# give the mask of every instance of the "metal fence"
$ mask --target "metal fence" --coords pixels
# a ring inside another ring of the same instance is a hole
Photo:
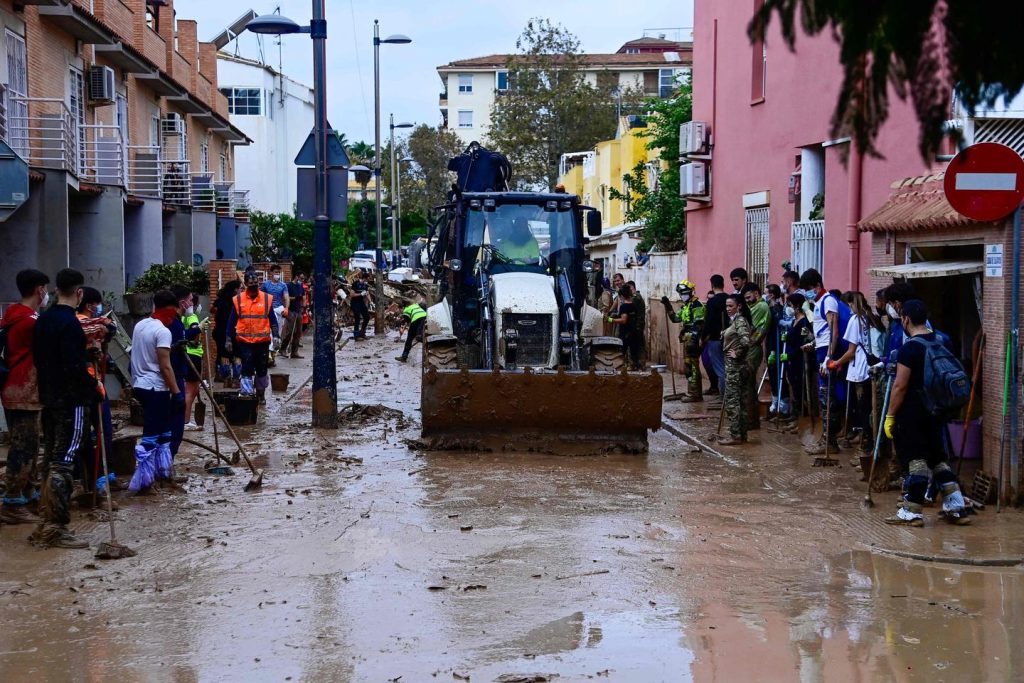
[[[823,220],[792,222],[792,266],[794,270],[801,273],[808,268],[814,268],[824,275],[823,262],[823,244],[824,224]]]
[[[750,281],[757,283],[763,290],[768,281],[769,267],[769,208],[765,207],[745,209],[746,239],[746,267]]]
[[[75,155],[81,162],[78,174],[81,179],[103,184],[125,186],[125,159],[123,142],[120,127],[112,125],[79,125],[79,139],[81,146],[79,153]]]
[[[8,98],[8,125],[12,141],[11,145],[32,166],[69,171],[75,175],[79,175],[79,141],[77,127],[69,110],[63,100],[51,98],[31,98],[16,96]]]

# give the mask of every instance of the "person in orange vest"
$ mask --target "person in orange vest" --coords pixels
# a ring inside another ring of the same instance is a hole
[[[259,290],[260,281],[256,271],[245,272],[245,289],[234,297],[228,324],[225,348],[230,354],[233,350],[242,361],[240,388],[241,395],[257,395],[261,402],[265,402],[265,390],[269,386],[268,365],[270,350],[280,347],[280,340],[276,314],[273,309],[271,295]]]

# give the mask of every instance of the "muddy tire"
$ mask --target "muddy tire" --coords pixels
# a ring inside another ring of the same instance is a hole
[[[456,369],[458,366],[458,350],[457,343],[452,339],[429,343],[426,348],[426,366],[438,369]]]
[[[621,346],[601,345],[591,349],[590,358],[590,362],[595,371],[601,373],[620,373],[626,365],[626,361],[624,352]]]

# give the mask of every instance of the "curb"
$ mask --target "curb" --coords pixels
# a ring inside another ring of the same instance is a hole
[[[864,544],[867,549],[873,553],[924,562],[965,566],[988,567],[1017,567],[1024,564],[1024,558],[988,558],[956,557],[924,554],[905,551],[893,550]]]

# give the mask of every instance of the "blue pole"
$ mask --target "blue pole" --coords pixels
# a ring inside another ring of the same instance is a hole
[[[1011,496],[1011,503],[1015,504],[1019,498],[1020,470],[1020,454],[1018,426],[1019,388],[1019,347],[1021,255],[1021,207],[1018,205],[1013,214],[1013,274],[1011,304],[1011,343],[1010,356],[1012,379],[1010,410],[1010,486],[1008,490]]]

